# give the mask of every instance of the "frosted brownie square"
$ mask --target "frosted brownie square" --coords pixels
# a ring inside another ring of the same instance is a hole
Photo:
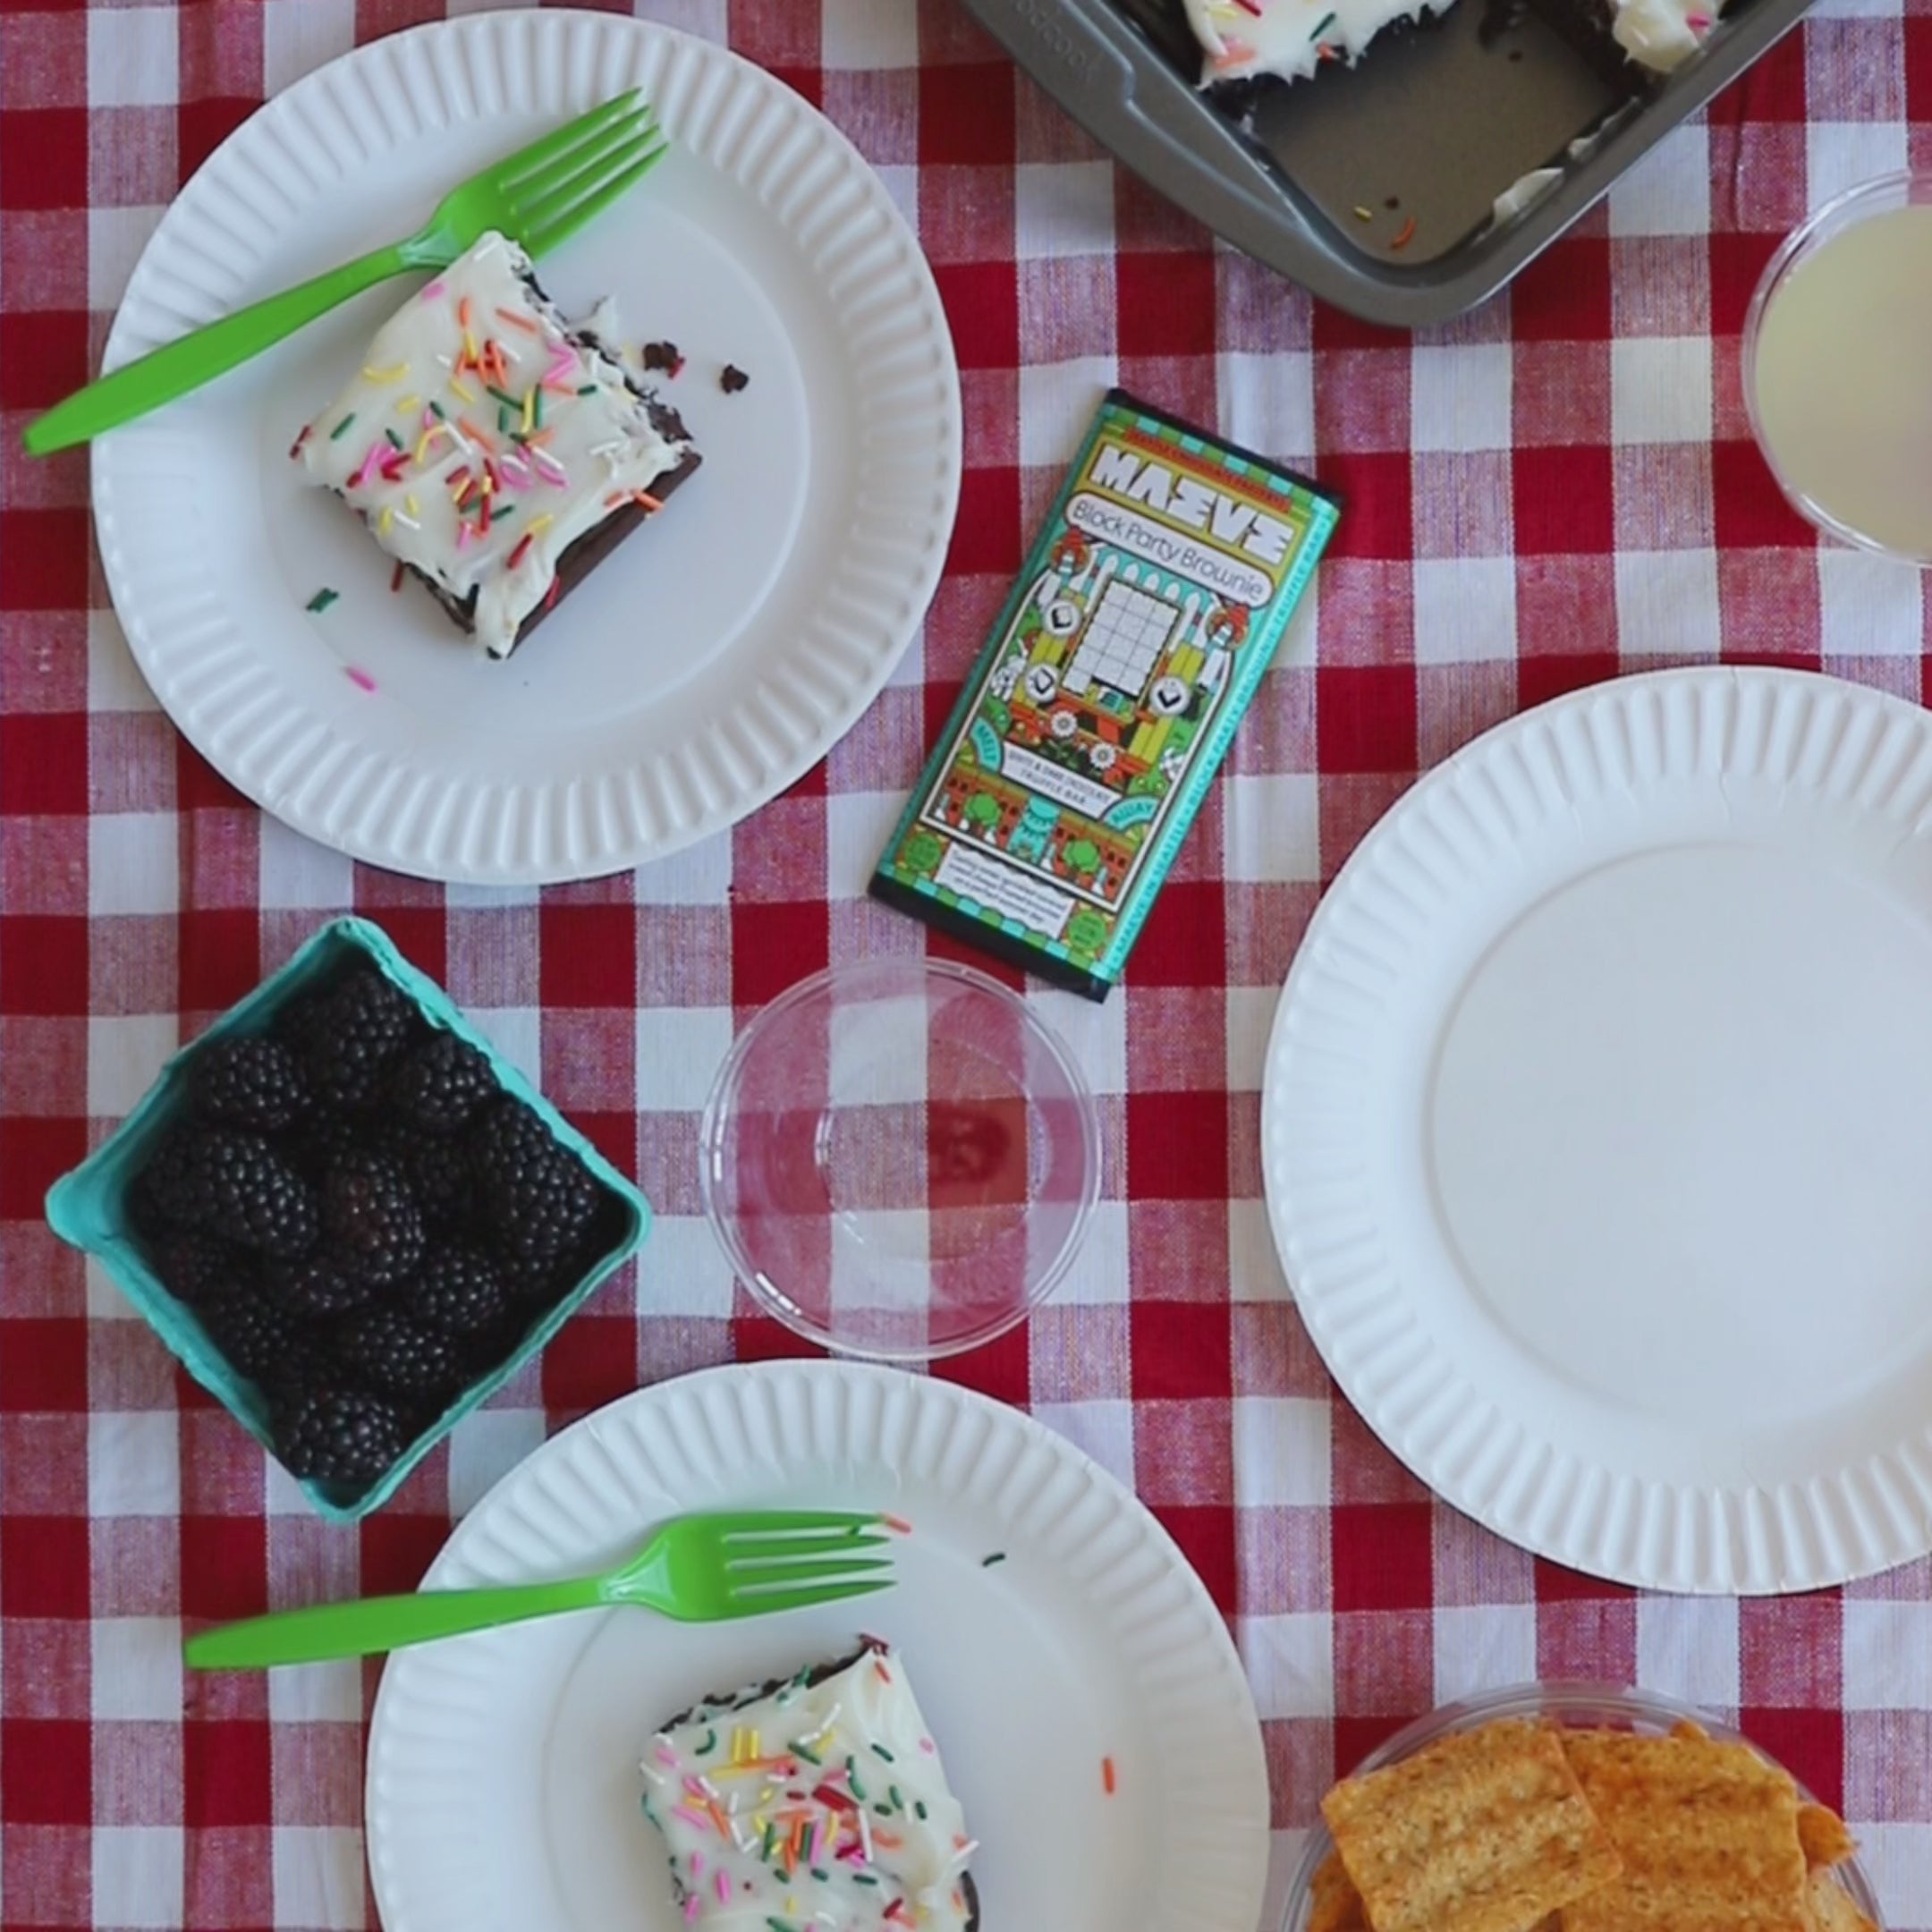
[[[649,515],[699,466],[699,457],[674,413],[632,381],[612,352],[591,333],[570,326],[537,284],[528,256],[510,239],[493,232],[411,298],[377,334],[355,377],[301,431],[292,453],[311,482],[336,492],[358,513],[382,549],[426,584],[459,627],[473,634],[492,657],[507,657],[566,590]]]
[[[979,1923],[978,1896],[966,1865],[975,1849],[899,1655],[870,1639],[856,1654],[729,1695],[713,1696],[665,1724],[644,1752],[645,1813],[665,1840],[674,1894],[687,1920],[718,1932],[801,1932],[827,1925],[853,1932],[975,1932]]]

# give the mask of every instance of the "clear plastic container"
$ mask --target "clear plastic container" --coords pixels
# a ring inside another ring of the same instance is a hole
[[[1784,495],[1801,515],[1840,542],[1921,567],[1932,566],[1932,472],[1927,471],[1923,453],[1932,436],[1932,369],[1922,350],[1932,324],[1932,174],[1897,173],[1860,183],[1823,204],[1784,240],[1768,262],[1748,308],[1742,339],[1742,390],[1754,438]]]
[[[1549,1682],[1497,1690],[1440,1707],[1401,1731],[1354,1767],[1352,1775],[1368,1772],[1411,1756],[1438,1739],[1504,1718],[1546,1716],[1570,1728],[1606,1728],[1663,1735],[1680,1721],[1690,1720],[1720,1741],[1751,1742],[1740,1733],[1699,1709],[1657,1693],[1589,1682]],[[1333,1850],[1333,1841],[1318,1818],[1292,1879],[1280,1932],[1305,1932],[1310,1912],[1312,1876]],[[1834,1868],[1835,1877],[1867,1919],[1881,1932],[1885,1925],[1868,1876],[1855,1859]],[[1811,1798],[1800,1784],[1801,1798]]]
[[[1090,1216],[1099,1182],[1098,1119],[1091,1094],[1067,1047],[1022,999],[981,972],[936,959],[865,961],[807,978],[765,1007],[737,1038],[709,1097],[701,1123],[700,1177],[706,1211],[737,1273],[763,1306],[801,1335],[844,1353],[888,1362],[949,1356],[992,1340],[1019,1324],[1067,1274]]]

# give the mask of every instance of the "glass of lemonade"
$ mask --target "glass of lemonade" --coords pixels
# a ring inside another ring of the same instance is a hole
[[[1743,338],[1743,390],[1757,442],[1787,497],[1813,523],[1848,544],[1932,568],[1932,174],[1898,174],[1860,184],[1825,204],[1786,239],[1769,263],[1750,301]]]

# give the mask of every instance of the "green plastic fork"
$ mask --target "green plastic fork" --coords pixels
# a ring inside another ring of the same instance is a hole
[[[546,1583],[452,1591],[430,1591],[299,1608],[233,1623],[199,1633],[183,1645],[187,1664],[207,1669],[253,1668],[369,1655],[564,1612],[622,1605],[645,1606],[682,1622],[715,1622],[803,1608],[889,1589],[891,1559],[861,1555],[886,1542],[878,1515],[811,1511],[692,1514],[663,1525],[636,1556],[601,1575]]]
[[[66,397],[26,428],[22,443],[30,454],[44,454],[83,442],[151,411],[225,373],[361,292],[400,274],[446,267],[493,228],[513,237],[534,257],[552,249],[641,180],[669,146],[639,92],[634,89],[614,98],[472,177],[448,193],[419,232],[224,318],[140,358]]]

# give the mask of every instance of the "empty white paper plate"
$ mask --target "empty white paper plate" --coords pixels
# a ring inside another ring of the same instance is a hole
[[[1629,679],[1571,696],[1498,727],[1421,781],[1366,839],[1324,901],[1287,981],[1270,1044],[1263,1103],[1266,1184],[1275,1236],[1309,1332],[1343,1389],[1393,1452],[1449,1501],[1516,1543],[1589,1572],[1665,1589],[1756,1593],[1815,1589],[1887,1567],[1932,1549],[1932,716],[1894,698],[1809,674],[1711,668]]]

